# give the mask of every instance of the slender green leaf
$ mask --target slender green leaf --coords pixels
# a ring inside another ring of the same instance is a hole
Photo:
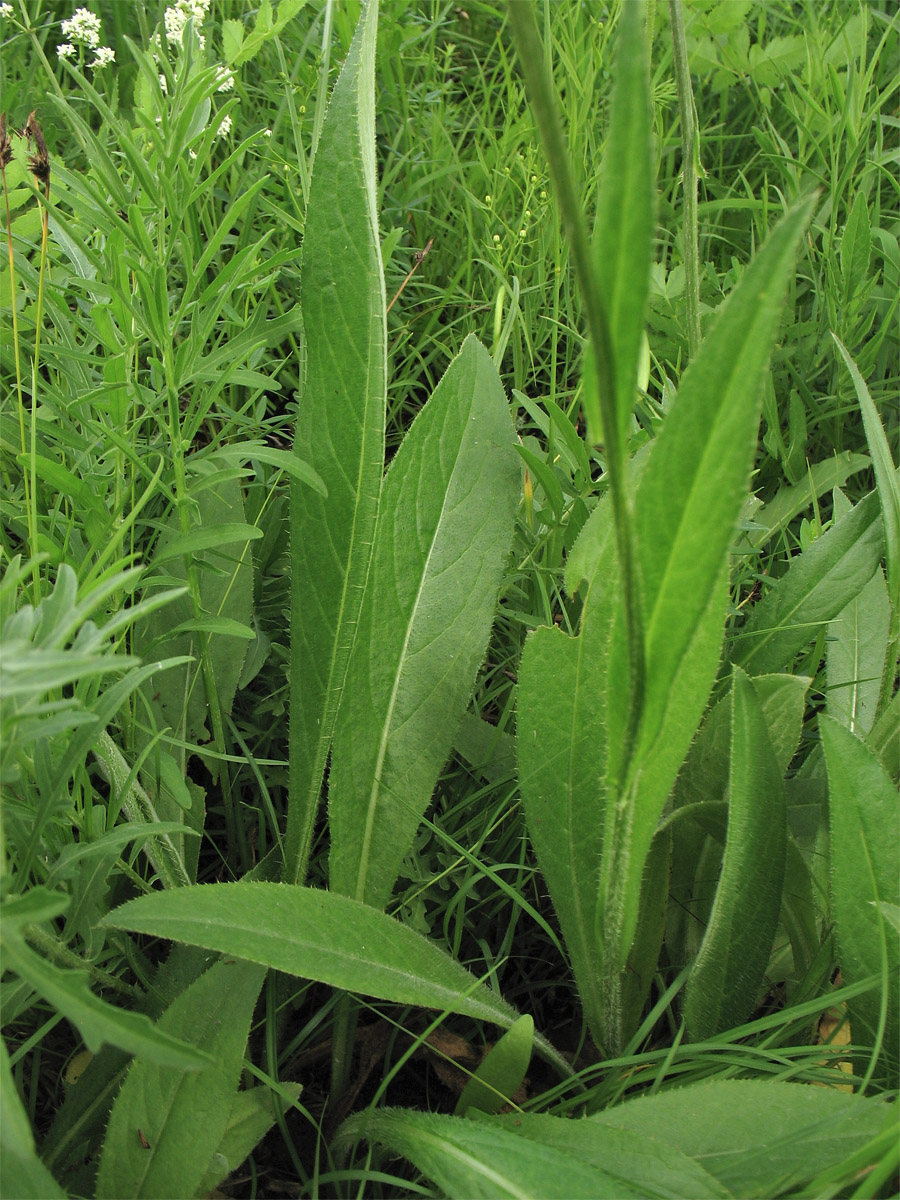
[[[198,528],[183,536],[174,537],[163,546],[154,557],[154,566],[159,566],[173,559],[193,556],[202,551],[223,547],[231,543],[240,544],[263,537],[261,529],[243,523],[220,523],[215,527]]]
[[[674,1145],[718,1179],[735,1197],[753,1198],[797,1193],[792,1190],[864,1146],[897,1119],[893,1107],[878,1100],[865,1099],[830,1089],[789,1083],[748,1080],[717,1080],[630,1101],[589,1117],[586,1122],[605,1129],[627,1129],[658,1145]]]
[[[371,572],[336,728],[329,785],[330,888],[380,908],[386,904],[452,744],[486,648],[521,488],[519,459],[514,450],[515,435],[503,389],[490,356],[474,337],[469,337],[450,366],[394,458],[383,487]]]
[[[280,971],[381,999],[461,1013],[509,1028],[520,1014],[437,946],[384,913],[344,896],[313,889],[262,882],[242,882],[188,887],[145,895],[114,910],[102,924],[169,938],[254,961]],[[568,1068],[541,1037],[535,1044],[568,1074]]]
[[[782,776],[770,741],[763,710],[749,678],[737,668],[732,690],[732,726],[727,843],[711,917],[685,991],[684,1018],[690,1037],[700,1041],[744,1022],[753,1009],[771,952],[779,917],[785,864],[787,828]]]
[[[875,405],[857,366],[840,340],[833,334],[834,339],[849,371],[857,394],[873,464],[884,524],[889,597],[893,597],[892,637],[896,638],[900,629],[900,477],[894,465],[884,428]],[[860,209],[866,224],[868,220],[865,202],[862,196],[858,196],[852,216]]]
[[[620,445],[624,446],[636,398],[636,381],[650,281],[648,268],[653,254],[655,193],[655,157],[651,151],[652,111],[647,63],[647,47],[643,27],[646,15],[643,4],[629,3],[620,9],[616,58],[616,80],[611,102],[609,132],[602,159],[593,242],[593,262],[599,288],[604,298],[614,354],[615,407]],[[587,407],[588,439],[596,445],[603,441],[598,403]],[[586,405],[595,385],[596,369],[584,371]]]
[[[99,1200],[119,1200],[126,1197],[190,1197],[195,1194],[227,1128],[243,1064],[251,1017],[265,972],[260,966],[246,962],[227,961],[214,964],[178,997],[160,1019],[159,1026],[176,1037],[190,1039],[213,1060],[203,1071],[193,1073],[140,1061],[133,1063],[114,1102],[99,1168],[96,1193]]]
[[[95,1052],[104,1044],[116,1046],[132,1054],[138,1054],[148,1061],[169,1067],[196,1071],[207,1063],[205,1055],[181,1038],[153,1025],[145,1015],[120,1009],[96,997],[89,991],[87,971],[61,969],[48,962],[33,951],[17,937],[4,930],[3,948],[5,969],[15,972],[77,1027],[88,1048]]]
[[[884,988],[860,996],[849,1003],[853,1041],[865,1044],[875,1042],[882,1016],[886,1020],[884,1049],[889,1086],[897,1087],[900,1064],[900,940],[882,916],[878,904],[900,904],[900,877],[896,866],[900,860],[900,807],[895,786],[878,760],[858,737],[830,717],[823,716],[819,720],[828,773],[829,817],[831,840],[831,889],[840,965],[845,982],[852,983],[874,974],[884,977]]]
[[[368,572],[383,468],[386,389],[386,316],[378,220],[374,133],[374,63],[378,3],[368,0],[333,93],[316,149],[304,234],[300,282],[305,359],[294,451],[323,480],[328,499],[304,485],[291,486],[291,664],[290,793],[285,860],[285,879],[303,882],[320,790]]]
[[[859,593],[878,568],[884,552],[884,531],[877,492],[871,492],[792,562],[788,571],[754,607],[731,652],[732,661],[753,675],[780,671],[790,666],[795,655],[814,639],[820,626],[835,618]]]

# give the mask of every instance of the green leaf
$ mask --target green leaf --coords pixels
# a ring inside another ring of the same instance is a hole
[[[240,20],[230,19],[222,21],[222,50],[224,61],[229,64],[234,63],[240,51],[244,38],[244,26]]]
[[[521,489],[521,473],[507,401],[491,357],[473,335],[468,338],[413,424],[392,463],[383,487],[370,575],[336,727],[329,783],[330,859],[330,888],[380,908],[386,904],[463,716],[487,643]]]
[[[717,588],[744,501],[756,443],[766,369],[779,324],[783,300],[801,237],[814,207],[812,198],[788,214],[774,229],[723,308],[716,323],[681,381],[676,401],[663,426],[641,480],[635,504],[646,623],[647,688],[637,761],[660,733],[674,683],[695,628]],[[686,752],[694,729],[681,734]]]
[[[14,1083],[5,1044],[0,1040],[0,1194],[7,1200],[32,1200],[37,1196],[49,1200],[55,1200],[67,1196],[36,1154],[33,1134],[29,1120]]]
[[[522,1083],[531,1058],[534,1034],[533,1018],[526,1014],[516,1020],[490,1050],[462,1091],[455,1109],[456,1115],[464,1116],[471,1108],[484,1113],[495,1113],[513,1098]]]
[[[894,465],[884,428],[867,387],[855,363],[839,339],[832,333],[853,381],[862,414],[882,509],[885,539],[888,588],[893,604],[892,637],[896,638],[900,632],[900,534],[900,475]],[[861,194],[857,199],[863,202],[863,212],[866,204]]]
[[[644,5],[631,2],[620,9],[616,55],[616,80],[611,101],[609,131],[602,158],[592,256],[599,287],[606,304],[610,335],[614,351],[615,410],[619,428],[619,443],[624,446],[636,398],[636,381],[650,281],[649,274],[655,231],[655,157],[651,152],[652,110],[648,76]],[[586,369],[584,376],[589,441],[597,445],[604,440],[599,418],[599,404],[588,404],[597,372]]]
[[[685,990],[684,1019],[691,1039],[702,1040],[743,1023],[754,1008],[772,948],[781,906],[787,838],[786,814],[781,771],[772,748],[762,707],[748,676],[736,668],[733,684],[731,756],[727,839],[721,873],[710,920]]]
[[[386,315],[378,220],[374,133],[374,64],[378,3],[372,0],[365,7],[327,111],[314,159],[302,250],[300,287],[305,356],[294,453],[323,480],[328,499],[303,485],[291,489],[291,661],[290,792],[285,859],[285,879],[300,883],[304,877],[323,776],[369,568],[383,468],[386,389]]]
[[[826,649],[828,714],[838,720],[853,732],[865,735],[871,731],[877,715],[881,692],[881,684],[890,636],[891,606],[883,572],[879,569],[857,595],[829,624]]]
[[[336,1139],[335,1150],[364,1137],[404,1156],[437,1185],[443,1195],[458,1200],[622,1200],[642,1194],[623,1185],[622,1180],[597,1167],[542,1144],[535,1143],[495,1125],[457,1117],[398,1109],[380,1109],[356,1114],[344,1123]]]
[[[868,467],[871,462],[869,456],[846,451],[836,454],[830,459],[808,466],[806,476],[796,486],[782,486],[772,499],[761,507],[756,508],[752,515],[753,528],[745,532],[746,542],[753,548],[761,548],[773,537],[787,527],[791,520],[809,507],[817,497],[843,486],[850,476]]]
[[[220,447],[215,453],[214,457],[230,463],[244,463],[250,461],[266,463],[284,471],[291,479],[301,484],[307,484],[325,498],[327,490],[320,476],[305,462],[298,457],[297,453],[271,447],[262,442],[250,440],[233,445]]]
[[[877,492],[871,492],[795,559],[789,569],[754,607],[731,652],[731,661],[753,675],[780,671],[790,666],[795,655],[814,639],[820,626],[835,618],[859,593],[878,568],[884,551],[884,531]]]
[[[588,1117],[586,1122],[605,1129],[630,1130],[657,1145],[674,1145],[720,1181],[737,1198],[796,1194],[795,1189],[865,1146],[897,1118],[892,1107],[878,1100],[865,1099],[830,1089],[790,1083],[747,1080],[720,1080],[691,1086],[672,1088],[661,1094],[637,1099]]]
[[[165,1066],[196,1071],[207,1063],[205,1055],[180,1038],[154,1026],[146,1016],[118,1008],[94,996],[89,990],[87,971],[60,969],[44,959],[4,928],[3,948],[5,969],[15,972],[77,1027],[88,1048],[95,1052],[105,1043]]]
[[[193,556],[202,551],[219,548],[230,543],[240,544],[263,537],[262,531],[256,527],[241,523],[221,523],[215,527],[203,527],[195,529],[183,536],[174,537],[163,546],[154,557],[154,566],[158,566],[173,559]]]
[[[191,1073],[142,1061],[133,1063],[114,1102],[99,1167],[96,1193],[99,1200],[117,1200],[122,1197],[194,1196],[226,1131],[241,1073],[252,1014],[265,972],[259,966],[245,962],[216,962],[173,1002],[158,1023],[174,1037],[190,1039],[213,1061],[202,1071]]]
[[[218,1148],[196,1194],[205,1197],[215,1190],[228,1175],[236,1171],[274,1124],[277,1118],[275,1094],[267,1087],[253,1087],[236,1093],[226,1129]],[[293,1083],[279,1083],[278,1088],[280,1096],[296,1101],[302,1090],[301,1085]]]
[[[885,978],[882,990],[866,993],[848,1003],[854,1043],[874,1044],[882,1015],[882,1001],[886,1002],[883,1067],[879,1075],[887,1074],[890,1088],[897,1086],[900,1069],[900,948],[897,937],[878,909],[879,903],[900,904],[900,880],[896,866],[900,857],[900,811],[896,788],[882,766],[861,740],[830,717],[820,717],[820,728],[828,772],[831,887],[839,960],[844,980],[851,984],[874,974]]]
[[[384,913],[341,895],[308,888],[261,882],[193,886],[145,895],[112,911],[102,924],[181,941],[261,963],[273,969],[394,1002],[456,1012],[509,1028],[518,1017],[515,1010],[434,944]],[[541,1037],[535,1044],[568,1074],[568,1068]]]
[[[868,271],[871,252],[871,236],[867,196],[860,190],[856,196],[841,240],[840,251],[841,272],[843,287],[843,300],[845,307],[849,307],[860,287],[864,284]],[[849,356],[839,341],[839,347],[849,366]]]
[[[587,1163],[618,1179],[621,1196],[657,1197],[723,1198],[731,1195],[714,1176],[670,1143],[625,1129],[599,1128],[593,1121],[566,1119],[542,1114],[521,1113],[504,1117],[498,1122],[504,1130],[565,1154],[571,1161]]]

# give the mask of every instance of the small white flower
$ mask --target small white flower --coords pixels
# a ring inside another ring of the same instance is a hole
[[[217,132],[217,136],[222,137],[226,137],[232,128],[232,118],[230,114],[227,114],[220,123]]]
[[[115,53],[113,49],[109,47],[97,47],[94,59],[90,65],[94,69],[101,68],[115,61]]]
[[[83,7],[76,10],[72,17],[62,22],[62,33],[74,42],[83,44],[91,48],[95,48],[99,45],[101,21],[99,17],[88,9]]]
[[[158,77],[159,81],[160,88],[164,96],[168,94],[168,86],[166,77],[164,74],[160,73]]]
[[[496,244],[500,243],[501,239],[500,235],[496,233],[493,236],[493,242]]]
[[[197,159],[197,152],[192,149],[190,150],[189,151],[189,155],[190,159],[195,160]]]
[[[523,239],[527,236],[527,229],[523,228],[521,228],[519,232],[519,237]]]
[[[233,90],[234,86],[234,77],[227,67],[219,66],[216,70],[216,77],[218,85],[216,90],[219,92],[227,92]]]
[[[60,59],[73,57],[75,54],[75,46],[70,43],[62,43],[57,46],[57,54]]]
[[[13,13],[13,8],[11,3],[4,2],[0,4],[0,18],[10,17]]]
[[[269,128],[267,128],[262,131],[263,136],[267,138],[271,138],[272,134],[272,130]]]
[[[492,197],[491,194],[486,194],[484,198],[484,200],[487,205],[491,205],[492,201]]]

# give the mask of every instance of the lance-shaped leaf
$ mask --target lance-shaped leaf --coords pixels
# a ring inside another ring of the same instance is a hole
[[[699,1041],[742,1023],[752,1012],[771,952],[781,907],[787,836],[786,813],[781,772],[768,733],[764,711],[748,677],[737,668],[732,691],[732,725],[728,820],[724,859],[711,917],[685,992],[684,1017],[690,1036]]]
[[[615,834],[607,826],[598,921],[610,950],[606,962],[624,965],[635,929],[644,864],[662,809],[700,720],[716,674],[727,599],[728,552],[745,498],[757,434],[765,375],[798,245],[813,208],[810,199],[781,220],[754,259],[683,378],[675,404],[664,425],[640,481],[635,506],[644,602],[647,671],[644,707],[637,748],[615,817]],[[613,624],[608,690],[608,775],[617,778],[625,715],[621,681],[626,656],[624,620]]]
[[[885,1070],[878,1073],[888,1077],[890,1087],[896,1087],[900,1065],[900,941],[878,906],[900,904],[897,864],[900,853],[900,807],[895,786],[877,758],[859,738],[830,717],[821,716],[820,727],[828,772],[831,888],[840,965],[844,979],[851,984],[873,975],[882,977],[888,994],[883,996],[880,989],[862,994],[848,1004],[853,1042],[873,1045],[883,1015],[886,1021],[884,1033]]]
[[[387,902],[463,715],[487,644],[500,580],[512,538],[514,515],[520,492],[520,470],[509,407],[493,361],[478,340],[470,336],[419,414],[391,465],[383,487],[372,567],[336,729],[329,786],[330,888],[380,908]]]
[[[240,881],[235,883],[193,886],[148,894],[126,903],[104,918],[103,924],[176,940],[252,961],[283,972],[393,1002],[452,1011],[509,1028],[520,1014],[434,943],[384,913],[337,893],[273,883]],[[565,1074],[572,1073],[564,1060],[537,1034],[534,1045]]]
[[[731,660],[753,675],[779,671],[790,665],[794,656],[814,639],[820,626],[837,617],[860,592],[878,568],[884,552],[884,529],[877,491],[866,496],[793,561],[788,571],[754,607],[731,653]]]
[[[99,1168],[96,1193],[99,1198],[181,1196],[194,1196],[223,1138],[235,1101],[253,1010],[266,971],[249,962],[224,961],[215,964],[178,997],[160,1019],[160,1026],[178,1037],[190,1039],[214,1060],[203,1071],[191,1073],[138,1060],[131,1066],[113,1106]]]
[[[322,780],[368,572],[383,467],[386,384],[386,323],[383,275],[378,228],[374,136],[374,62],[378,0],[368,1],[333,93],[316,150],[304,234],[300,285],[305,355],[295,446],[296,455],[315,470],[327,488],[327,499],[306,485],[291,484],[291,715],[290,738],[291,792],[287,831],[285,878],[295,882],[304,876]]]

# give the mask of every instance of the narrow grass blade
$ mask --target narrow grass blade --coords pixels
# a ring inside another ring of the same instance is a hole
[[[897,1087],[900,1070],[900,941],[878,908],[879,903],[900,904],[897,864],[900,859],[900,812],[896,787],[868,747],[846,728],[825,715],[819,720],[828,774],[831,851],[831,888],[840,966],[847,984],[877,973],[884,981],[881,991],[865,993],[849,1003],[853,1042],[875,1044],[883,1036],[882,1063],[876,1075],[887,1078],[889,1087]]]
[[[386,904],[464,714],[478,668],[485,652],[521,489],[519,460],[514,449],[515,435],[505,394],[490,356],[474,337],[468,338],[417,418],[391,465],[383,488],[370,579],[336,728],[329,787],[330,888],[380,908]]]
[[[303,880],[324,771],[368,572],[383,467],[386,388],[386,316],[377,211],[377,187],[374,146],[374,62],[378,3],[368,0],[334,91],[316,150],[304,236],[301,270],[301,305],[306,355],[294,452],[323,480],[328,499],[303,484],[291,484],[291,668],[290,789],[284,877],[292,883]]]
[[[771,952],[781,907],[787,837],[786,812],[781,772],[770,741],[763,709],[746,674],[736,669],[732,695],[732,727],[727,838],[723,863],[711,917],[685,991],[684,1017],[690,1038],[701,1041],[743,1023],[752,1012]]]
[[[731,652],[731,661],[753,675],[780,671],[790,666],[795,655],[813,640],[820,626],[835,618],[859,593],[878,568],[884,552],[884,529],[877,492],[871,492],[796,558],[788,571],[754,607]]]
[[[884,523],[888,589],[893,605],[893,612],[891,636],[896,639],[900,630],[900,477],[894,465],[884,428],[875,405],[859,370],[841,341],[832,334],[853,381],[860,407],[873,464]],[[855,216],[859,204],[855,204],[852,212]],[[865,217],[864,203],[860,209]]]
[[[175,1000],[160,1020],[160,1026],[180,1037],[189,1038],[215,1060],[202,1071],[191,1073],[137,1061],[131,1067],[113,1106],[97,1176],[97,1200],[127,1197],[194,1196],[225,1133],[240,1079],[252,1013],[266,971],[254,963],[229,961],[216,963]]]

